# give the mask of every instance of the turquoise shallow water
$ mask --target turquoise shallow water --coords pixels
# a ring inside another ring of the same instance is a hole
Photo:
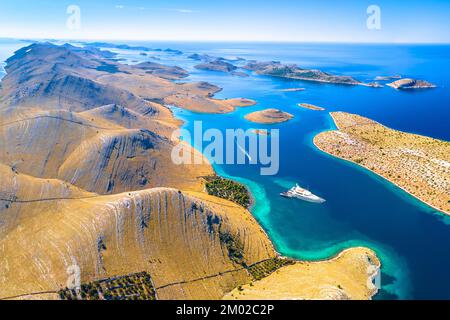
[[[229,128],[252,128],[256,126],[243,119],[247,113],[270,107],[279,108],[294,115],[296,119],[283,124],[263,127],[280,129],[280,170],[277,176],[260,176],[259,166],[243,165],[214,165],[218,173],[246,184],[252,192],[256,202],[251,211],[266,231],[281,254],[300,259],[319,260],[331,257],[348,247],[365,246],[375,249],[382,262],[382,289],[377,299],[450,299],[450,250],[450,219],[437,212],[381,178],[356,165],[334,158],[316,149],[312,142],[314,136],[321,131],[333,129],[333,124],[327,112],[316,112],[297,107],[297,103],[306,102],[325,107],[329,111],[345,111],[361,114],[396,129],[450,140],[449,75],[445,70],[450,70],[450,46],[415,46],[303,44],[185,43],[146,43],[150,47],[179,49],[187,53],[180,56],[155,53],[158,62],[179,65],[192,72],[187,81],[208,81],[223,88],[217,98],[245,97],[257,100],[257,106],[237,109],[234,113],[223,115],[198,114],[174,108],[175,115],[185,121],[184,127],[192,132],[194,119],[202,121],[205,128],[215,128],[223,131]],[[334,73],[351,75],[365,81],[381,75],[387,76],[397,74],[429,80],[439,85],[438,89],[419,92],[399,92],[389,88],[379,89],[330,85],[286,80],[254,75],[244,78],[193,69],[194,61],[187,59],[187,55],[196,52],[224,56],[241,56],[248,59],[273,60],[298,63],[303,66],[319,68]],[[322,205],[281,198],[278,194],[297,182],[328,201]],[[145,59],[137,52],[125,51],[120,54],[131,63]],[[282,92],[278,90],[302,86],[307,90],[300,92]],[[0,57],[3,48],[0,42]]]

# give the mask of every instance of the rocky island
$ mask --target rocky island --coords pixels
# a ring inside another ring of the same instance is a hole
[[[407,78],[403,78],[405,79],[398,80],[388,84],[386,85],[393,88],[402,90],[405,89],[425,89],[436,88],[436,85],[433,84],[429,82],[422,80],[418,80]]]
[[[246,115],[245,118],[249,121],[262,124],[272,124],[285,122],[291,120],[294,116],[290,114],[277,109],[264,109],[266,110],[259,111]]]
[[[321,107],[316,106],[311,104],[305,103],[301,103],[297,105],[300,106],[300,107],[316,111],[324,111],[325,109]]]
[[[288,88],[286,89],[282,89],[278,91],[285,92],[297,92],[304,91],[307,89],[303,88]]]
[[[450,143],[428,137],[397,131],[386,127],[372,120],[357,115],[340,112],[331,113],[338,130],[334,131],[323,132],[315,137],[314,142],[318,148],[332,155],[355,163],[366,168],[390,181],[415,197],[443,213],[450,214]]]
[[[204,70],[215,71],[225,72],[228,73],[237,70],[237,67],[232,64],[220,59],[217,59],[213,60],[196,65],[195,68]]]
[[[228,73],[235,76],[248,77],[248,74],[244,72],[240,71],[235,71],[239,68],[229,62],[225,61],[227,60],[222,58],[217,58],[213,59],[209,56],[198,58],[207,60],[195,66],[196,70],[197,69],[220,72]]]
[[[252,61],[242,68],[258,73],[256,74],[265,75],[290,79],[328,83],[351,85],[364,85],[360,81],[348,76],[338,76],[329,74],[319,70],[303,69],[294,64],[290,65],[283,64],[278,61],[262,62]]]
[[[403,77],[399,75],[395,75],[393,76],[379,76],[375,77],[374,81],[388,81],[393,80],[400,79]]]

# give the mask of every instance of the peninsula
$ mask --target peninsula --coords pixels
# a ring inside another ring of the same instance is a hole
[[[315,137],[314,142],[317,147],[323,151],[340,158],[353,162],[366,168],[390,181],[415,197],[442,212],[450,215],[450,143],[428,137],[397,131],[386,127],[372,120],[357,115],[340,112],[331,113],[338,130],[321,133]]]
[[[247,107],[255,105],[257,102],[253,100],[244,98],[234,98],[221,100],[210,97],[206,97],[202,95],[198,95],[192,94],[188,92],[184,93],[179,93],[169,96],[164,99],[165,104],[170,105],[174,105],[181,108],[200,113],[221,114],[229,113],[234,111],[238,107]]]
[[[334,258],[325,262],[306,262],[289,265],[262,279],[258,280],[237,288],[223,298],[226,300],[267,300],[271,299],[292,300],[366,300],[371,298],[378,290],[368,278],[375,276],[379,270],[381,264],[374,252],[365,248],[355,248],[346,250]],[[347,274],[341,273],[344,265],[348,267],[348,272],[353,275],[349,279]],[[327,278],[327,281],[323,281],[322,277]],[[365,284],[362,283],[366,280]]]

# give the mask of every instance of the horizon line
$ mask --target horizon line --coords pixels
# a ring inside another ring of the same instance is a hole
[[[395,42],[359,41],[361,42],[340,40],[325,40],[321,41],[307,40],[229,40],[201,39],[194,39],[190,40],[182,39],[119,39],[81,38],[77,39],[60,37],[62,38],[54,37],[39,38],[29,37],[16,37],[0,36],[0,39],[5,39],[21,41],[40,41],[38,42],[55,40],[58,41],[66,41],[73,42],[77,41],[84,42],[88,41],[103,42],[125,42],[129,41],[138,42],[164,42],[195,43],[287,43],[285,44],[292,43],[292,44],[299,43],[314,43],[347,44],[382,45],[380,44],[391,45],[405,45],[409,44],[414,45],[450,45],[450,42],[427,42],[423,41],[419,42],[399,41]]]

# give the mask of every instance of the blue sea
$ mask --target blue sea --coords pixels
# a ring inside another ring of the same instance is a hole
[[[376,251],[382,262],[382,288],[375,299],[450,299],[450,218],[427,206],[385,180],[358,166],[332,157],[316,149],[312,142],[317,133],[335,128],[328,111],[345,111],[368,117],[397,130],[415,133],[450,141],[450,45],[400,45],[244,43],[210,43],[154,42],[150,43],[127,43],[143,45],[153,48],[170,48],[184,51],[183,55],[166,54],[156,51],[144,57],[138,51],[128,50],[118,51],[128,64],[146,60],[180,66],[192,73],[185,81],[208,81],[224,89],[215,96],[219,98],[243,97],[257,100],[256,106],[237,109],[234,113],[222,115],[200,114],[174,108],[175,115],[185,121],[184,128],[193,130],[193,121],[202,120],[204,127],[224,130],[230,128],[255,128],[243,118],[248,113],[267,108],[277,108],[295,115],[294,120],[279,125],[257,126],[280,129],[280,170],[277,176],[260,176],[259,166],[243,165],[214,165],[218,173],[246,184],[252,192],[256,202],[251,212],[261,224],[281,254],[298,259],[319,260],[331,258],[347,247],[366,246]],[[237,57],[259,60],[275,60],[343,75],[350,75],[362,81],[371,81],[378,76],[400,75],[429,81],[438,85],[437,89],[409,92],[397,91],[389,87],[375,88],[336,85],[287,80],[251,74],[244,78],[217,72],[203,71],[193,68],[196,62],[186,57],[193,53],[202,53],[228,58]],[[278,194],[290,187],[297,182],[328,201],[321,205],[281,198]],[[26,44],[0,40],[0,62],[13,53],[12,49]],[[328,112],[320,112],[299,108],[296,104],[305,102],[324,107]],[[279,90],[300,87],[307,90],[299,92],[283,92]]]

